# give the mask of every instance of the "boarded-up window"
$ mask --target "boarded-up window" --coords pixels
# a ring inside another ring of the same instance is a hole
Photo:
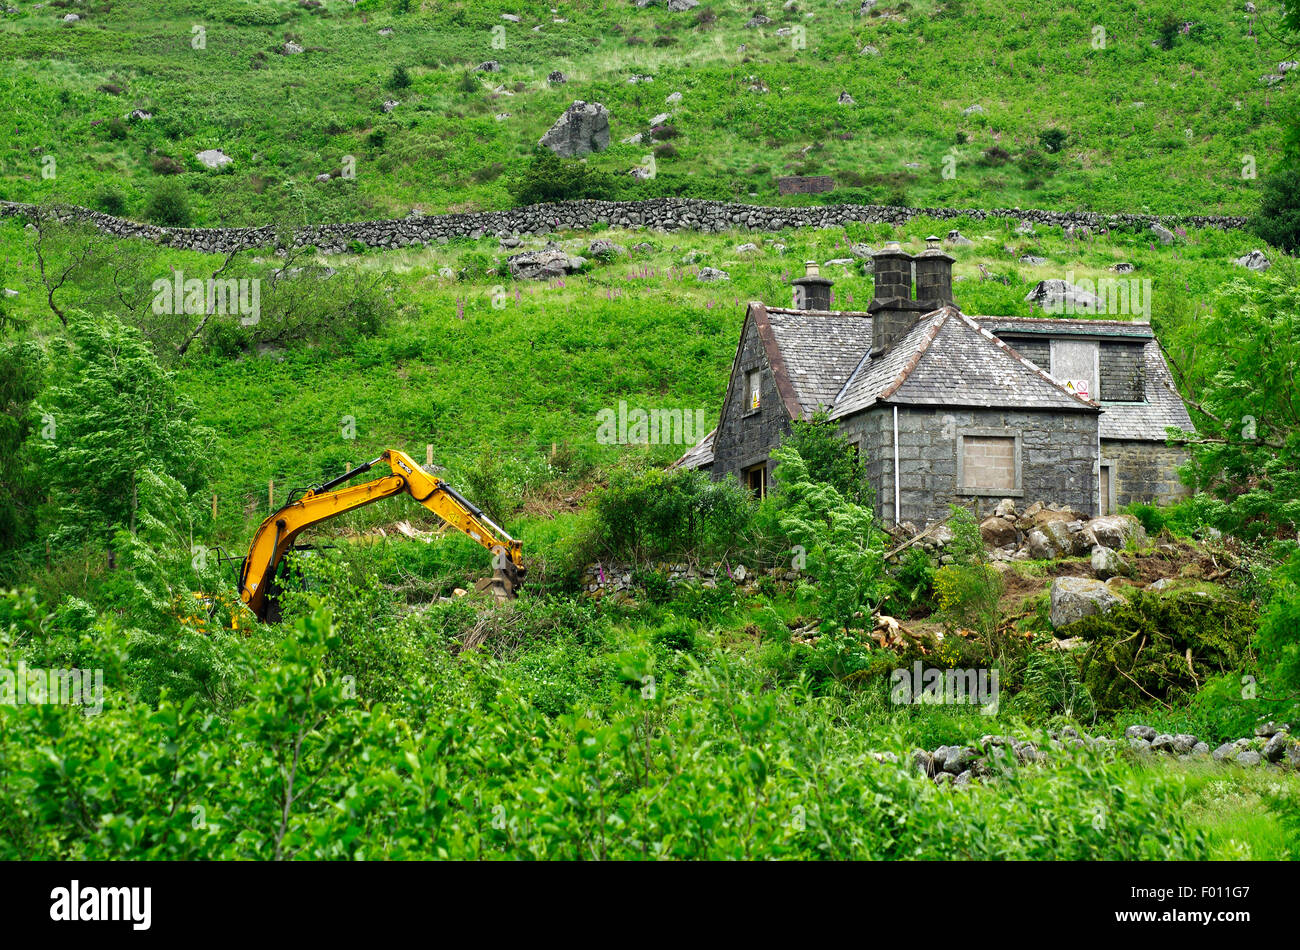
[[[1016,490],[1016,457],[1014,437],[990,437],[964,436],[963,441],[963,487],[969,489],[992,490]]]
[[[760,409],[761,371],[756,369],[745,373],[745,411]]]

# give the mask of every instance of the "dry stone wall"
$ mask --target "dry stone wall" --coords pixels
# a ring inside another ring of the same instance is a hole
[[[1232,229],[1245,227],[1248,219],[1240,216],[1189,215],[1180,216],[1011,209],[914,208],[864,205],[835,205],[811,207],[770,207],[691,199],[665,198],[622,202],[579,200],[496,211],[412,216],[400,219],[307,226],[296,231],[295,243],[341,252],[354,241],[366,247],[397,247],[444,242],[456,238],[477,239],[487,235],[540,234],[561,230],[586,230],[598,225],[668,231],[717,232],[731,230],[778,231],[790,228],[832,228],[855,222],[900,224],[919,216],[941,219],[1007,219],[1044,226],[1118,230],[1143,230],[1155,224]],[[66,206],[59,213],[66,218],[89,222],[104,232],[126,238],[140,238],[183,249],[217,253],[273,245],[276,231],[272,226],[237,228],[167,228],[130,221],[80,207]],[[31,215],[35,206],[13,202],[0,202],[0,216]]]

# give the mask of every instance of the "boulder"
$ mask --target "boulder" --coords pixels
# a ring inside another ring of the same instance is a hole
[[[196,154],[195,158],[205,167],[211,169],[219,169],[233,162],[233,159],[226,155],[220,149],[207,149]]]
[[[1156,730],[1152,727],[1144,725],[1136,724],[1128,727],[1125,731],[1126,738],[1135,738],[1144,739],[1148,741],[1154,740],[1157,735]]]
[[[1234,260],[1235,265],[1261,272],[1265,271],[1271,266],[1271,262],[1267,258],[1260,250],[1252,250],[1247,254]]]
[[[1247,767],[1259,766],[1262,762],[1262,758],[1259,752],[1251,749],[1247,749],[1239,753],[1235,760],[1236,764]]]
[[[565,111],[539,141],[539,145],[546,147],[561,157],[576,157],[605,150],[610,144],[609,111],[600,103],[575,100]]]
[[[1287,732],[1279,732],[1269,738],[1262,750],[1262,755],[1265,760],[1276,763],[1283,759],[1291,740]]]
[[[508,265],[511,275],[518,279],[545,280],[560,277],[580,269],[587,262],[583,258],[569,255],[560,248],[552,246],[538,250],[525,252],[508,257]]]
[[[1289,731],[1288,725],[1284,723],[1279,723],[1271,720],[1256,727],[1254,732],[1257,737],[1268,738],[1285,731]]]
[[[838,104],[845,105],[852,105],[856,104],[855,101],[849,92],[845,91],[841,91],[838,97]]]
[[[1101,582],[1092,578],[1070,577],[1058,577],[1053,580],[1050,590],[1050,620],[1054,628],[1060,628],[1085,617],[1105,612],[1123,601]]]
[[[1216,761],[1224,762],[1235,760],[1240,750],[1234,743],[1229,742],[1225,742],[1215,749],[1212,753],[1212,758]]]
[[[1092,550],[1091,566],[1094,573],[1098,579],[1105,580],[1126,573],[1126,566],[1122,558],[1112,549],[1102,546],[1097,546]]]
[[[1151,232],[1157,237],[1161,244],[1167,245],[1171,244],[1176,240],[1176,236],[1173,232],[1159,224],[1153,224],[1150,228]]]
[[[711,267],[704,267],[699,270],[696,276],[697,281],[704,282],[729,281],[730,278],[727,272]]]
[[[1018,532],[1013,522],[1001,517],[994,516],[984,520],[980,525],[980,532],[985,544],[994,547],[1000,547],[1016,543],[1018,539]]]
[[[1057,278],[1040,281],[1024,300],[1038,306],[1046,313],[1094,313],[1100,308],[1100,300],[1093,294],[1089,293],[1062,279]]]
[[[597,239],[589,244],[586,250],[587,256],[593,258],[610,258],[627,254],[626,249],[612,241],[605,239]]]
[[[556,85],[560,85],[566,83],[568,80],[566,74],[559,70],[554,70],[548,74],[547,80],[549,84]]]
[[[1000,501],[995,510],[995,516],[1002,518],[1008,518],[1013,520],[1017,517],[1017,513],[1014,500],[1007,498]]]
[[[1052,559],[1056,557],[1057,552],[1050,539],[1041,531],[1034,529],[1028,533],[1024,550],[1029,558],[1039,560]]]
[[[1099,545],[1116,550],[1124,549],[1130,540],[1139,545],[1147,540],[1145,529],[1137,519],[1130,515],[1111,515],[1092,519],[1087,525]]]
[[[1173,751],[1178,754],[1190,754],[1197,745],[1197,740],[1196,736],[1188,734],[1175,734],[1172,743]]]
[[[944,242],[954,246],[967,246],[974,245],[972,241],[965,237],[956,229],[952,229],[947,234]]]

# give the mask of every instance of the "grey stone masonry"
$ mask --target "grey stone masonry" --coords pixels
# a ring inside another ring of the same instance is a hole
[[[315,246],[328,251],[344,251],[352,241],[367,247],[398,247],[445,241],[459,237],[477,239],[489,234],[543,234],[561,230],[585,230],[597,225],[665,231],[687,230],[705,232],[736,230],[777,231],[794,228],[831,228],[854,222],[901,224],[915,217],[1017,220],[1045,226],[1119,230],[1143,230],[1157,222],[1195,227],[1242,228],[1249,222],[1247,217],[1204,215],[1160,216],[1147,214],[1050,211],[1031,209],[908,208],[895,206],[845,205],[794,207],[770,207],[681,198],[659,198],[640,201],[615,202],[586,199],[495,211],[413,216],[401,219],[313,225],[297,229],[294,244]],[[176,248],[216,253],[274,245],[276,236],[275,226],[235,228],[169,228],[134,222],[80,207],[66,206],[59,211],[60,217],[85,221],[112,235],[149,240]],[[0,201],[0,216],[31,216],[35,205]]]
[[[789,430],[790,415],[783,403],[761,341],[756,323],[748,319],[740,343],[721,418],[714,441],[715,453],[711,474],[715,480],[728,475],[740,477],[746,468],[768,460],[768,454],[780,441],[784,433]],[[761,371],[760,404],[758,409],[752,411],[745,403],[745,374],[756,369]]]
[[[947,517],[949,504],[961,504],[973,510],[991,511],[1001,498],[1047,499],[1093,514],[1097,508],[1098,416],[1092,413],[1041,412],[1030,410],[899,406],[898,465],[901,512],[894,511],[894,458],[892,406],[883,405],[843,420],[843,433],[852,440],[860,439],[876,498],[876,512],[886,522],[912,521],[918,524]],[[973,491],[961,487],[960,455],[963,439],[991,436],[1016,438],[1017,488]]]
[[[1103,401],[1140,402],[1145,400],[1145,364],[1143,344],[1125,341],[1101,341],[1099,354],[1100,376],[1100,389],[1099,398]]]
[[[1102,439],[1102,460],[1113,464],[1115,504],[1121,507],[1133,502],[1152,502],[1163,505],[1170,504],[1189,494],[1191,489],[1180,482],[1175,470],[1189,459],[1186,449],[1157,442],[1146,441]]]

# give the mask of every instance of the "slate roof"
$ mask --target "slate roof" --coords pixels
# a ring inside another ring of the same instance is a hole
[[[1100,412],[1099,428],[1101,438],[1165,442],[1165,427],[1193,428],[1149,323],[1117,320],[969,316],[950,306],[925,315],[879,359],[870,358],[872,319],[869,313],[846,311],[802,311],[751,303],[747,315],[756,325],[788,414],[807,417],[822,407],[836,420],[881,403],[927,406],[969,406]],[[994,334],[1118,338],[1145,342],[1146,404],[1098,403],[1078,396]],[[713,463],[716,428],[674,464],[681,467],[703,467]]]
[[[1155,339],[1151,339],[1144,346],[1146,404],[1103,403],[1103,413],[1100,420],[1100,437],[1104,439],[1118,439],[1166,442],[1166,428],[1171,426],[1188,431],[1195,431],[1183,399],[1178,395],[1173,378]]]
[[[1061,411],[1096,411],[1098,405],[1067,390],[1062,383],[1023,357],[956,308],[949,307],[927,314],[879,359],[864,358],[853,377],[837,397],[831,418],[842,418],[881,401],[909,405],[934,405],[1049,409]]]
[[[1076,336],[1096,336],[1114,338],[1153,339],[1154,335],[1149,322],[1098,319],[1032,318],[975,315],[971,318],[995,334],[1008,333],[1049,337]]]
[[[714,460],[714,440],[717,430],[716,428],[707,434],[670,467],[699,468],[711,465]]]
[[[834,406],[836,397],[870,347],[872,322],[869,313],[842,311],[818,312],[766,307],[767,319],[783,356],[788,376],[804,414],[809,415],[819,408],[829,410]]]
[[[1177,393],[1173,378],[1149,322],[1113,320],[989,317],[982,316],[974,318],[993,332],[1014,335],[1041,335],[1046,337],[1091,336],[1144,341],[1145,387],[1146,403],[1102,403],[1103,413],[1100,420],[1100,438],[1165,442],[1167,426],[1193,432],[1194,428],[1184,402]]]

